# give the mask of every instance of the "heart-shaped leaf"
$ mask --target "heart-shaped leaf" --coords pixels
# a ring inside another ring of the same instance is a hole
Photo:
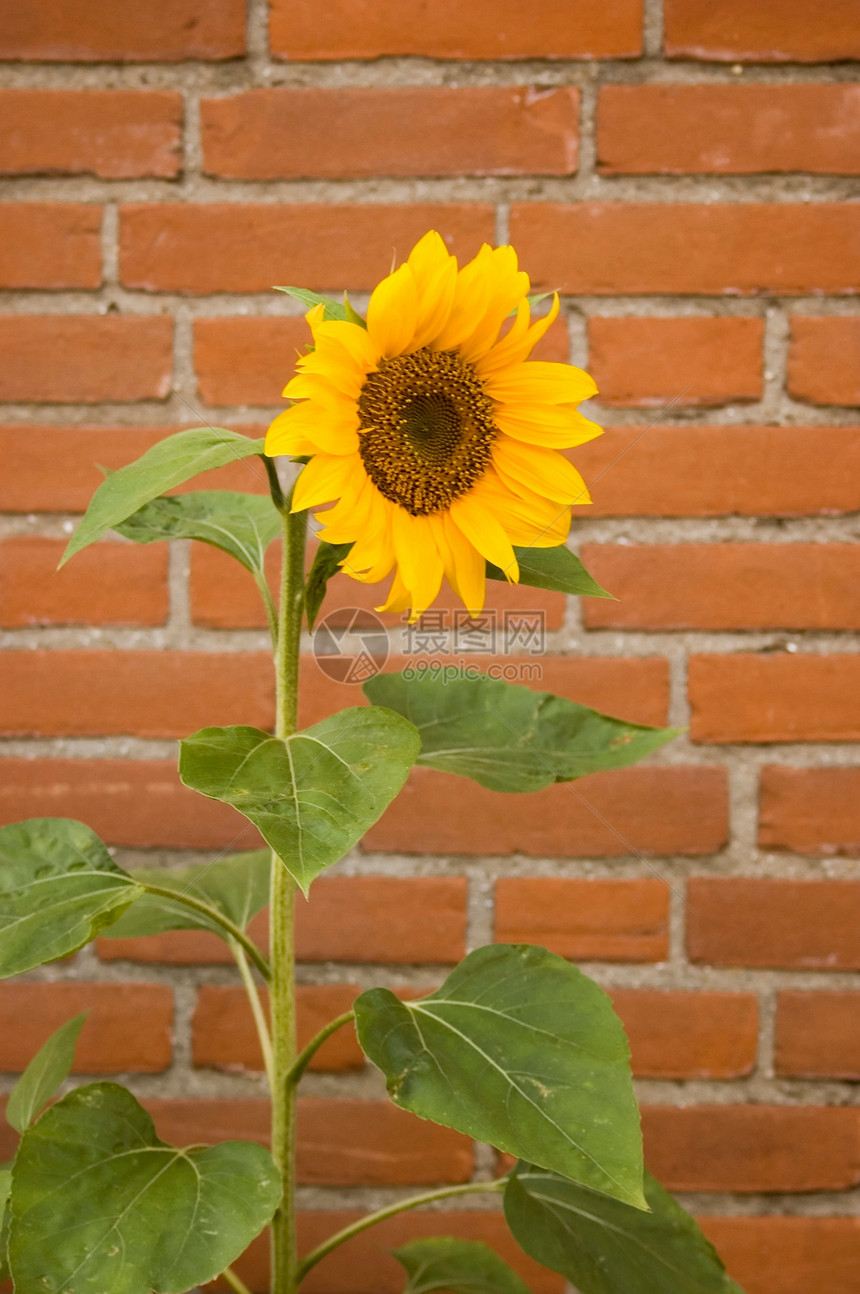
[[[25,1132],[68,1075],[72,1067],[76,1043],[88,1013],[83,1012],[67,1021],[55,1031],[32,1059],[16,1084],[9,1098],[6,1113],[7,1122],[21,1133]]]
[[[529,1294],[528,1288],[517,1274],[488,1246],[483,1243],[448,1237],[431,1237],[413,1241],[390,1252],[406,1270],[409,1279],[403,1294],[429,1294],[433,1291],[446,1291],[450,1294]]]
[[[200,491],[184,495],[154,499],[113,528],[133,542],[144,543],[183,538],[199,540],[228,553],[254,574],[262,574],[266,549],[280,531],[280,517],[269,496],[226,491]]]
[[[562,544],[550,548],[515,547],[514,551],[519,567],[519,583],[547,590],[561,592],[567,595],[612,598],[612,594],[603,589],[588,572],[578,557]],[[486,577],[496,580],[506,580],[505,571],[488,562],[486,568]]]
[[[251,920],[269,901],[270,857],[269,850],[260,849],[227,856],[209,863],[176,870],[158,869],[136,869],[130,875],[141,885],[150,885],[185,893],[220,911],[243,931]],[[180,929],[203,929],[225,937],[224,927],[201,912],[161,895],[145,893],[102,935],[108,938],[122,938],[144,936]]]
[[[30,819],[0,829],[0,978],[11,976],[76,952],[116,919],[143,892],[130,876],[116,865],[100,839],[84,824],[68,819]]]
[[[95,492],[88,509],[66,548],[60,566],[77,552],[94,542],[154,499],[202,472],[255,455],[262,455],[264,443],[225,429],[215,428],[198,428],[177,433],[157,443],[136,461],[110,474]]]
[[[386,988],[363,993],[354,1004],[359,1042],[371,1061],[384,1073],[392,1100],[401,1107],[522,1158],[526,1158],[636,1206],[643,1206],[641,1136],[625,1034],[605,992],[564,959],[536,946],[493,945],[473,951],[431,996],[403,1003]]]
[[[529,1164],[520,1164],[509,1178],[505,1193],[505,1212],[510,1229],[524,1251],[543,1265],[566,1276],[582,1294],[744,1294],[741,1289],[727,1274],[721,1260],[692,1217],[646,1172],[644,1193],[651,1212],[638,1211]]]
[[[411,724],[382,707],[346,709],[304,731],[282,739],[249,727],[205,728],[181,743],[180,776],[184,784],[204,794],[232,805],[257,827],[306,894],[312,880],[351,849],[381,814],[401,788],[418,752],[419,738]]]
[[[599,771],[625,767],[649,755],[677,735],[677,730],[648,727],[612,718],[567,699],[470,672],[450,678],[451,671],[429,670],[407,674],[380,674],[364,683],[364,691],[374,705],[383,705],[407,718],[420,732],[422,749],[417,763],[470,778],[492,790],[514,792],[539,790],[557,781],[570,780]]]
[[[325,596],[328,581],[341,570],[340,564],[347,556],[352,547],[351,543],[332,545],[320,540],[305,586],[305,605],[307,617],[308,629],[312,630]]]
[[[151,1119],[128,1091],[110,1082],[79,1087],[49,1109],[23,1137],[13,1171],[9,1258],[17,1294],[45,1294],[45,1290],[103,1291],[112,1294],[182,1294],[192,1286],[213,1279],[241,1253],[270,1220],[281,1197],[280,1177],[269,1153],[257,1144],[233,1141],[207,1148],[175,1149],[158,1140]]]

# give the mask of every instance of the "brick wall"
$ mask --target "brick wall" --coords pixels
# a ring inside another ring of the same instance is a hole
[[[631,1035],[651,1167],[701,1218],[748,1294],[854,1294],[860,1285],[860,1118],[853,1084],[860,1070],[860,658],[852,632],[859,626],[860,326],[851,294],[858,282],[856,175],[860,162],[857,0],[644,0],[433,0],[247,0],[154,0],[147,6],[31,0],[0,15],[0,168],[7,178],[0,213],[0,569],[5,680],[0,694],[0,811],[5,822],[40,813],[80,816],[102,832],[125,864],[180,863],[253,838],[231,811],[179,788],[173,740],[205,723],[270,723],[274,696],[251,581],[212,550],[137,548],[109,538],[54,575],[58,554],[104,467],[120,466],[172,428],[206,421],[251,430],[274,414],[303,325],[273,282],[366,292],[430,225],[466,257],[484,240],[514,240],[537,288],[560,288],[565,307],[544,354],[589,365],[602,388],[596,412],[608,433],[576,454],[596,498],[574,531],[589,567],[621,600],[572,604],[528,594],[548,615],[544,686],[629,718],[688,727],[688,734],[646,766],[504,800],[466,782],[420,775],[336,876],[318,882],[299,925],[301,1029],[308,1033],[376,982],[413,990],[434,984],[466,948],[495,938],[538,941],[580,962],[611,992]],[[259,1053],[225,948],[206,935],[102,942],[70,961],[1,987],[3,1088],[60,1020],[91,1007],[78,1054],[81,1074],[121,1074],[171,1137],[266,1136]],[[337,1035],[319,1055],[301,1112],[303,1230],[310,1239],[407,1185],[466,1179],[489,1168],[488,1152],[390,1108],[349,1035]],[[498,1215],[480,1206],[453,1215],[398,1219],[319,1266],[307,1288],[315,1294],[386,1294],[399,1286],[378,1245],[448,1227],[502,1244]],[[307,663],[304,710],[308,721],[357,698]],[[264,488],[243,463],[206,480],[232,488]],[[520,1262],[536,1294],[562,1294],[562,1281]],[[255,1290],[266,1288],[259,1244],[243,1270]],[[333,591],[342,606],[373,604],[353,585]]]

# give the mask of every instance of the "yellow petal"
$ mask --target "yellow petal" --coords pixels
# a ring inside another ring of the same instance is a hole
[[[523,403],[567,403],[576,404],[596,394],[597,386],[589,374],[571,365],[541,361],[528,361],[517,365],[513,365],[496,374],[485,375],[483,380],[488,394],[496,400]]]
[[[555,451],[532,445],[527,446],[502,434],[494,443],[492,449],[493,462],[502,480],[516,491],[519,483],[538,494],[568,506],[591,502],[588,490],[580,474],[563,455]]]
[[[278,426],[281,431],[288,431],[315,445],[315,452],[338,454],[354,454],[358,448],[358,417],[357,406],[345,411],[333,411],[314,400],[304,400],[285,411],[274,420],[272,427]]]
[[[452,256],[445,245],[445,239],[432,228],[414,246],[406,259],[406,263],[414,274],[419,293],[423,292],[427,285],[444,265],[449,261],[456,263],[456,258]]]
[[[488,244],[484,244],[475,258],[460,270],[457,276],[453,301],[449,317],[439,334],[426,343],[436,350],[453,349],[459,346],[462,340],[474,331],[476,321],[481,315],[486,300],[487,279],[492,261],[492,249]]]
[[[264,452],[268,457],[283,456],[310,456],[319,452],[319,446],[290,424],[283,423],[284,414],[279,414],[271,424],[266,435]],[[285,413],[292,412],[286,409]]]
[[[333,456],[318,453],[303,468],[297,479],[293,495],[292,511],[302,511],[340,498],[354,473],[358,462],[358,456]]]
[[[520,484],[515,492],[491,470],[487,472],[475,488],[475,496],[491,510],[500,522],[514,545],[518,547],[552,547],[564,542],[569,532],[571,515],[570,507],[542,497]]]
[[[452,502],[450,512],[452,520],[465,537],[484,557],[502,570],[509,581],[517,581],[519,577],[518,565],[510,542],[500,522],[489,508],[472,492]]]
[[[396,570],[386,602],[374,609],[380,613],[391,612],[402,612],[409,608],[411,600],[411,595],[400,575]]]
[[[521,301],[517,309],[517,317],[511,328],[491,349],[487,354],[475,361],[475,367],[480,376],[484,377],[508,367],[525,361],[538,341],[543,337],[557,317],[560,309],[558,294],[555,293],[548,314],[529,326],[530,306],[527,300]]]
[[[323,322],[314,329],[314,343],[322,348],[323,343],[337,342],[365,372],[376,366],[382,352],[375,343],[368,330],[360,325],[348,321],[328,320]]]
[[[440,587],[443,573],[443,563],[434,538],[433,529],[428,517],[414,517],[401,508],[395,507],[392,514],[392,536],[400,574],[411,595],[412,603],[410,622],[414,622],[431,604],[437,595]]]
[[[473,363],[485,355],[496,341],[502,326],[529,291],[529,280],[526,274],[518,270],[516,253],[512,247],[501,247],[494,250],[487,287],[488,291],[484,307],[470,335],[462,340],[460,347],[462,358]]]
[[[457,278],[457,263],[455,258],[449,257],[424,284],[418,285],[418,311],[415,332],[409,347],[410,352],[425,346],[437,336],[447,323],[453,304]]]
[[[368,303],[367,330],[373,344],[384,358],[391,358],[402,353],[410,346],[415,330],[418,312],[418,295],[414,276],[408,265],[403,265],[375,288]]]
[[[486,560],[459,528],[447,512],[435,519],[437,526],[437,543],[445,561],[447,578],[471,615],[477,615],[483,608],[485,600]]]
[[[574,410],[569,410],[564,406],[526,406],[502,404],[494,411],[494,420],[497,427],[506,434],[523,442],[545,446],[556,449],[570,448],[589,441],[602,434],[603,429]]]

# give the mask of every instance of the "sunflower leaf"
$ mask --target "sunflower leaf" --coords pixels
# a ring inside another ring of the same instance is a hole
[[[290,286],[277,286],[273,289],[282,292],[297,300],[310,309],[320,304],[324,306],[324,316],[325,320],[342,321],[357,323],[366,328],[366,323],[355,311],[346,298],[343,304],[307,289]]]
[[[6,1113],[7,1122],[20,1133],[24,1133],[47,1103],[70,1072],[74,1059],[75,1045],[89,1012],[84,1011],[68,1020],[51,1035],[29,1063],[16,1084],[9,1098]]]
[[[363,1050],[385,1076],[389,1093],[395,1105],[561,1174],[638,1207],[643,1207],[641,1136],[625,1034],[605,992],[563,958],[537,946],[500,944],[480,948],[467,956],[433,995],[404,1003],[386,988],[367,991],[355,1001],[357,1034]]]
[[[271,1219],[282,1193],[278,1172],[267,1150],[257,1144],[233,1141],[211,1147],[173,1148],[157,1139],[151,1118],[128,1091],[113,1083],[97,1083],[75,1089],[45,1113],[23,1137],[13,1169],[9,1258],[17,1294],[43,1294],[44,1290],[109,1290],[119,1294],[176,1294],[215,1278],[242,1252]]]
[[[251,919],[267,904],[269,896],[270,856],[269,850],[259,849],[223,857],[212,862],[182,869],[135,869],[130,876],[141,885],[151,885],[186,893],[218,910],[242,930],[246,930]],[[172,930],[201,929],[225,937],[225,927],[195,909],[160,895],[145,893],[102,935],[108,938],[121,938],[147,936]]]
[[[11,1192],[12,1175],[11,1164],[0,1167],[0,1280],[5,1280],[9,1278],[9,1271],[7,1257],[9,1222],[9,1200]]]
[[[418,730],[422,745],[417,763],[470,778],[491,790],[514,792],[532,791],[600,771],[627,767],[657,750],[674,737],[678,730],[633,724],[603,714],[568,699],[467,671],[452,679],[449,671],[429,670],[379,674],[365,682],[363,689],[373,705],[382,705],[404,716]]]
[[[519,565],[519,583],[547,590],[561,592],[569,595],[613,598],[612,594],[603,589],[589,573],[577,556],[563,544],[548,548],[525,547],[513,549]],[[488,562],[486,566],[487,579],[507,580],[504,571]]]
[[[431,1237],[414,1241],[391,1251],[392,1255],[405,1269],[409,1279],[403,1294],[429,1294],[433,1291],[445,1291],[449,1294],[529,1294],[528,1288],[517,1274],[488,1246],[480,1242],[450,1237]]]
[[[279,532],[280,517],[269,496],[227,491],[200,491],[175,497],[160,497],[149,502],[113,528],[133,542],[145,544],[158,541],[184,538],[202,541],[231,555],[252,573],[262,574],[266,549]]]
[[[320,541],[305,585],[305,601],[308,629],[312,631],[326,592],[328,581],[340,571],[340,564],[347,556],[352,547],[351,543],[335,545]]]
[[[182,783],[201,793],[232,805],[257,827],[306,894],[315,876],[340,859],[360,840],[401,788],[418,753],[418,734],[406,720],[385,709],[356,707],[341,712],[305,730],[282,739],[250,727],[205,728],[181,743],[179,770]]]
[[[721,1260],[692,1217],[649,1174],[645,1174],[645,1194],[650,1212],[643,1212],[586,1189],[551,1172],[521,1162],[509,1178],[505,1193],[505,1214],[512,1233],[525,1252],[545,1266],[566,1276],[582,1294],[744,1294],[741,1288],[727,1274]]]
[[[0,829],[0,978],[18,974],[75,952],[116,919],[142,892],[131,876],[116,865],[102,842],[87,826],[72,819],[30,819]]]
[[[157,443],[136,461],[110,474],[97,489],[81,522],[66,548],[60,567],[76,553],[101,538],[105,533],[130,517],[146,504],[202,472],[263,453],[264,443],[225,429],[205,427],[179,432]]]

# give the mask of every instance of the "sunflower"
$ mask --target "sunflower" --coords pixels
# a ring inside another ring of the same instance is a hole
[[[590,375],[568,364],[528,361],[529,354],[559,313],[557,294],[546,316],[532,323],[528,276],[519,269],[514,248],[485,246],[462,270],[434,230],[419,240],[406,262],[374,288],[365,323],[326,319],[323,304],[307,313],[315,349],[297,362],[297,372],[283,392],[294,404],[274,420],[265,439],[267,455],[309,456],[294,488],[294,511],[334,504],[318,516],[323,542],[353,544],[342,568],[361,582],[378,582],[395,571],[388,598],[379,611],[410,611],[412,621],[433,603],[444,576],[472,615],[484,605],[486,562],[494,563],[511,582],[520,579],[514,547],[562,545],[569,531],[572,505],[591,502],[582,477],[560,451],[591,439],[602,431],[575,409],[597,389]]]

